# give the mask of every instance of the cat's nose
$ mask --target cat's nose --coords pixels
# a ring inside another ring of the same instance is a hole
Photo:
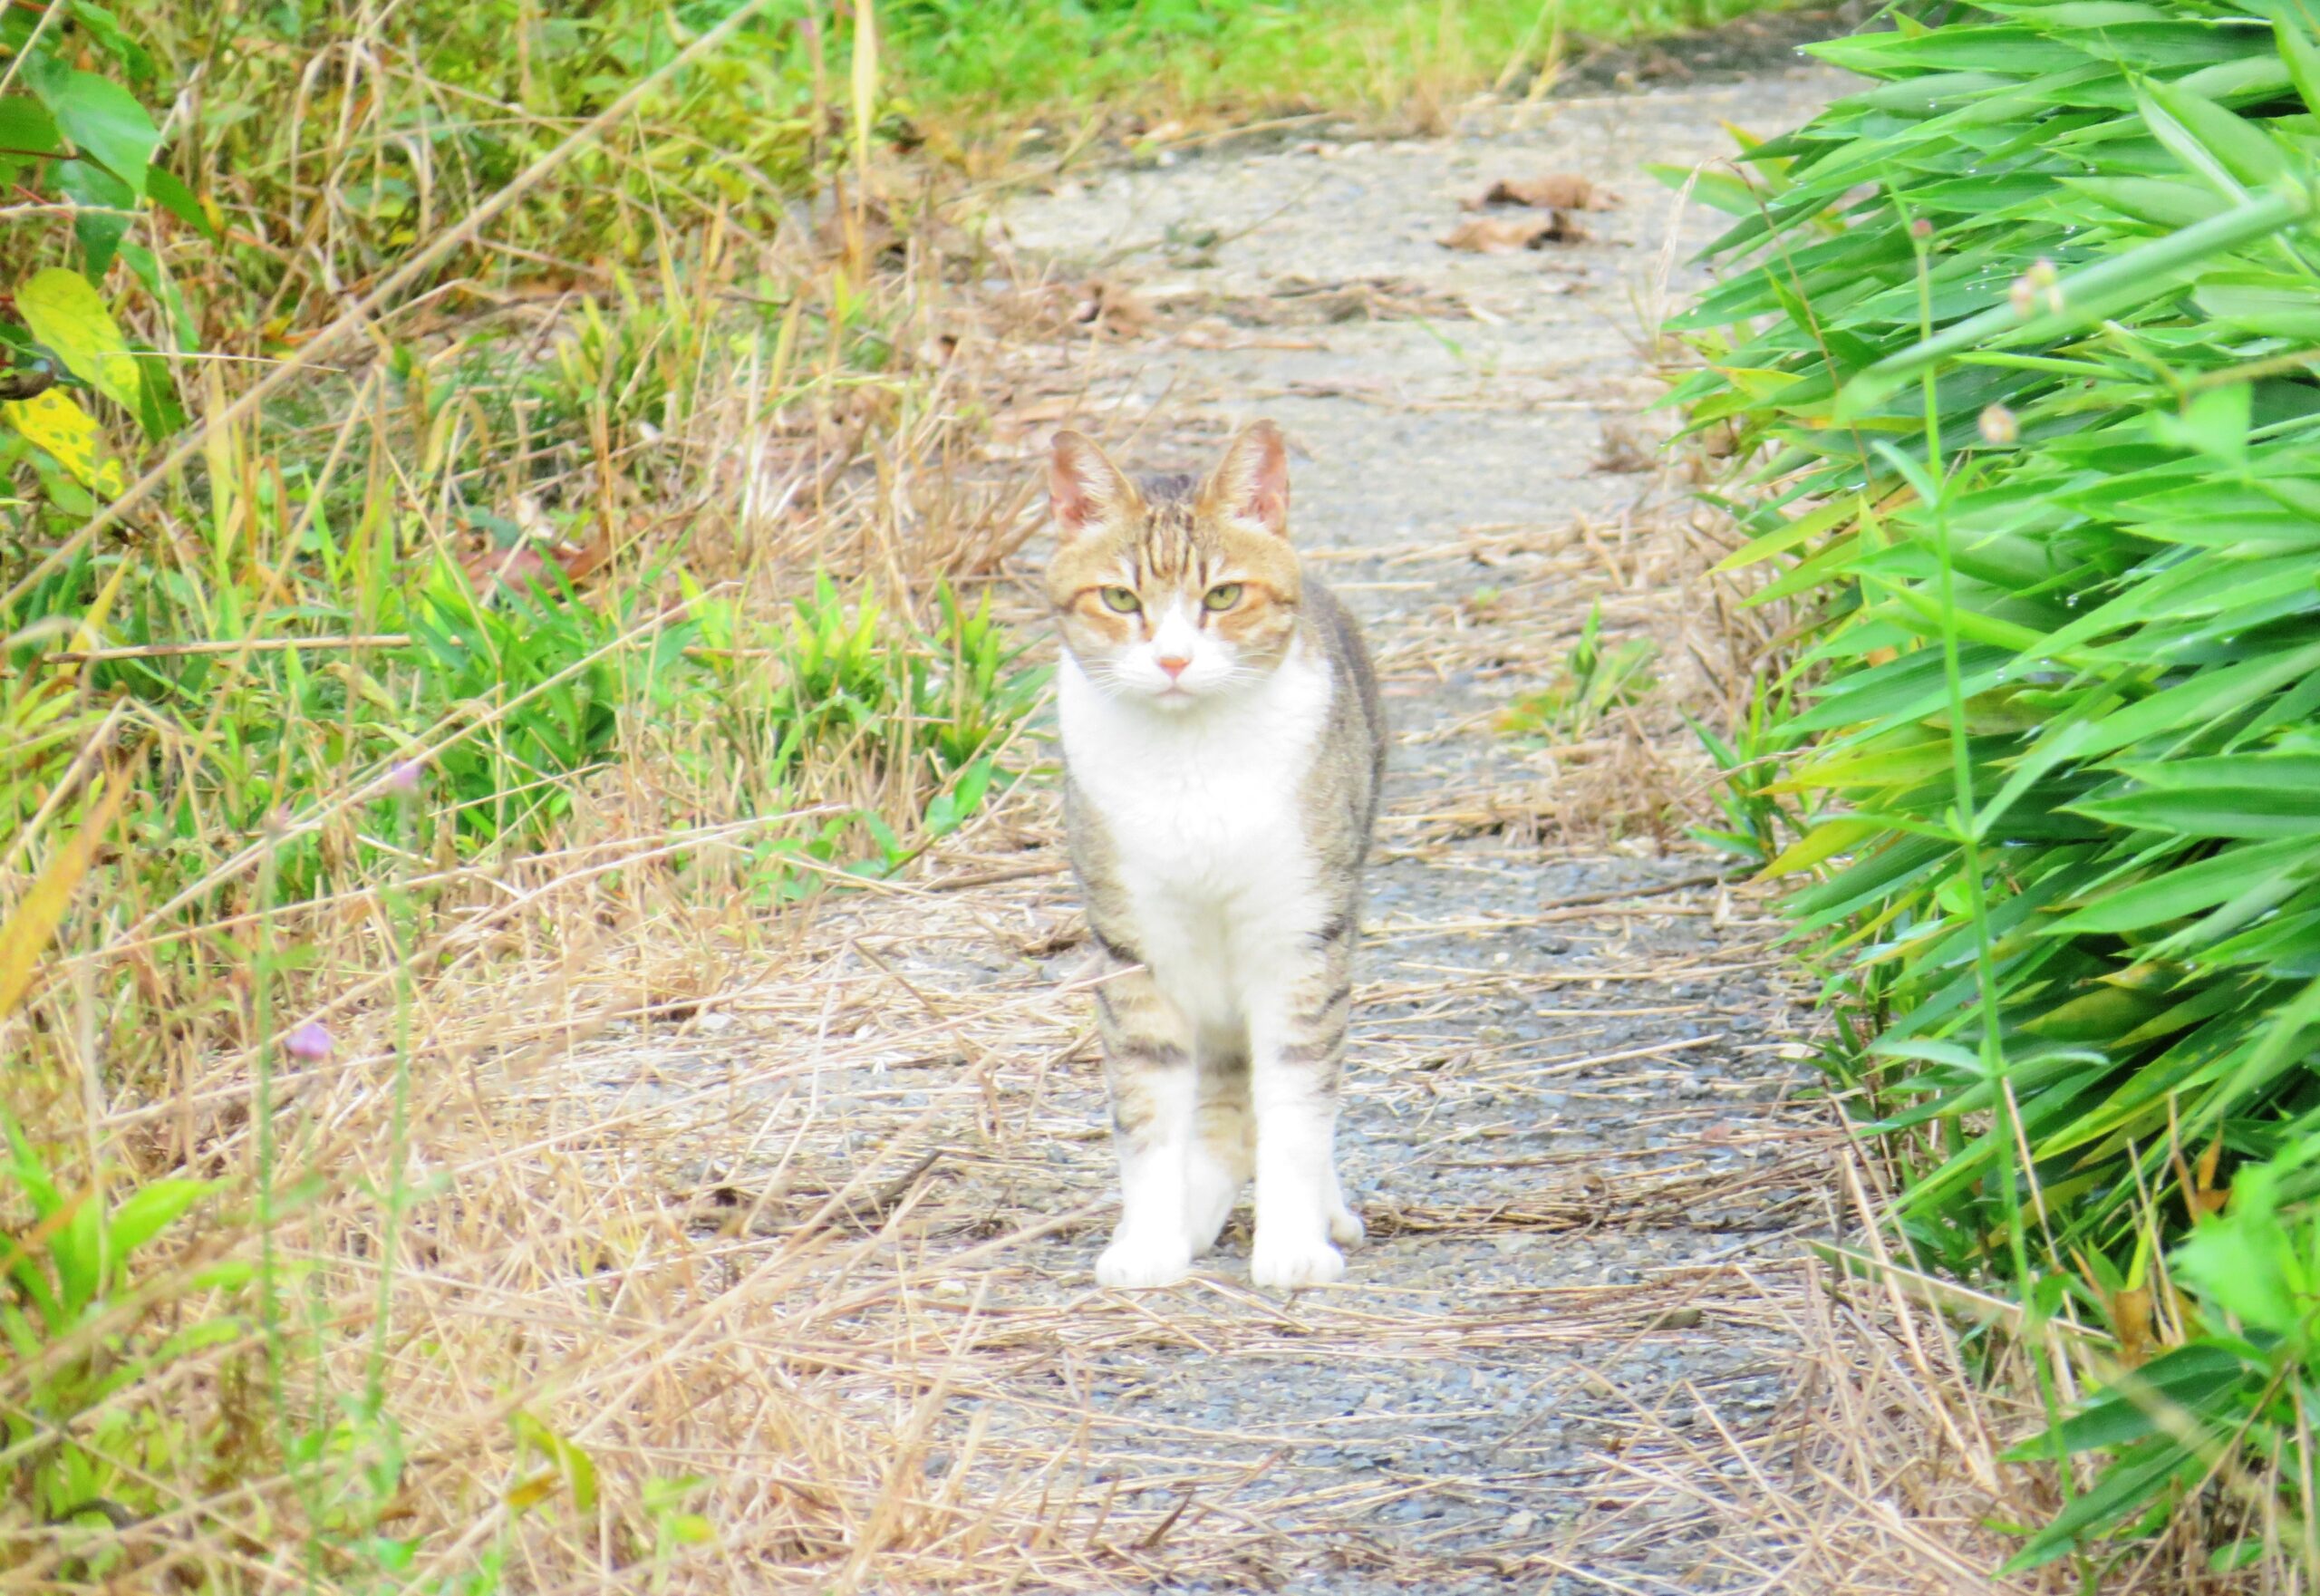
[[[1172,681],[1179,677],[1191,663],[1189,657],[1179,655],[1163,655],[1155,657],[1155,663],[1169,677]]]

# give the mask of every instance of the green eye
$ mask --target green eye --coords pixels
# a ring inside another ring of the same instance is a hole
[[[1141,609],[1140,600],[1133,589],[1122,586],[1109,586],[1102,589],[1099,595],[1106,607],[1117,614],[1134,614]]]
[[[1221,612],[1233,606],[1239,600],[1242,592],[1242,585],[1235,583],[1218,585],[1209,590],[1204,599],[1204,608],[1212,612]]]

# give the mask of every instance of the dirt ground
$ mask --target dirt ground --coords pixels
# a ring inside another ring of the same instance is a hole
[[[1841,76],[1776,52],[1740,71],[1657,66],[1422,139],[1350,142],[1324,130],[1174,149],[1147,167],[1072,177],[1002,211],[1004,257],[1068,298],[1085,332],[1024,372],[1003,426],[1026,464],[1067,417],[1143,469],[1198,465],[1239,421],[1271,415],[1291,438],[1294,535],[1368,629],[1397,736],[1360,963],[1341,1160],[1373,1239],[1339,1285],[1275,1301],[1248,1286],[1246,1204],[1195,1280],[1157,1293],[1100,1291],[1090,1274],[1116,1198],[1086,985],[1089,953],[1061,855],[1052,779],[1035,779],[934,868],[870,893],[829,898],[765,981],[740,971],[670,1023],[606,1033],[535,1079],[599,1147],[651,1121],[648,1179],[685,1204],[696,1236],[836,1238],[789,1256],[778,1286],[738,1292],[794,1395],[884,1435],[897,1512],[981,1522],[933,1538],[1000,1590],[1642,1592],[1839,1588],[1827,1549],[1768,1504],[1767,1459],[1803,1479],[1844,1403],[1817,1380],[1807,1330],[1824,1298],[1802,1239],[1838,1226],[1842,1137],[1798,1040],[1805,1024],[1762,897],[1666,819],[1696,798],[1706,768],[1669,706],[1712,701],[1721,631],[1681,487],[1646,459],[1659,432],[1651,326],[1700,281],[1685,258],[1719,226],[1643,170],[1725,156],[1733,125],[1769,136],[1840,92]],[[1510,698],[1552,679],[1596,603],[1607,634],[1652,636],[1662,692],[1649,712],[1542,744],[1493,726]],[[1580,173],[1607,198],[1541,247],[1477,254],[1439,241],[1474,216],[1459,208],[1497,179]],[[918,1590],[907,1566],[858,1557],[830,1589]],[[1937,1546],[1903,1590],[1992,1590]],[[1857,1511],[1883,1523],[1892,1506],[1860,1489]]]

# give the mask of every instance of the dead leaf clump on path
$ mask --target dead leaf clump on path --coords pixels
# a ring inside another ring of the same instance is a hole
[[[1461,223],[1438,241],[1447,248],[1490,254],[1538,248],[1549,243],[1583,242],[1590,235],[1559,209],[1542,218],[1476,218]]]
[[[1544,173],[1524,178],[1498,179],[1481,196],[1461,201],[1462,208],[1472,211],[1494,206],[1516,206],[1559,210],[1606,210],[1617,208],[1621,202],[1619,194],[1599,187],[1584,176],[1571,173]]]

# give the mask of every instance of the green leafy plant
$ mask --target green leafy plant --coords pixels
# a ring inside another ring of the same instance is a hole
[[[811,596],[798,600],[778,649],[782,680],[767,699],[761,713],[781,730],[782,760],[817,750],[856,747],[889,761],[924,759],[938,778],[966,769],[987,749],[1013,732],[1036,703],[1044,676],[1020,665],[1023,643],[1011,638],[991,615],[988,595],[972,611],[961,605],[946,583],[936,593],[937,621],[931,634],[892,624],[873,592],[866,588],[849,605],[826,574],[820,574]]]
[[[1717,771],[1716,796],[1721,824],[1691,827],[1688,836],[1760,868],[1781,851],[1783,837],[1798,837],[1811,829],[1811,814],[1786,796],[1778,779],[1780,763],[1791,746],[1778,732],[1786,697],[1759,682],[1749,696],[1745,718],[1730,740],[1687,714],[1685,719]]]
[[[0,315],[0,415],[9,424],[0,468],[25,459],[51,483],[53,491],[87,514],[90,494],[118,491],[123,480],[120,459],[82,398],[115,402],[156,438],[182,424],[165,369],[124,339],[96,285],[117,257],[157,292],[161,281],[151,250],[125,241],[132,222],[150,206],[162,207],[197,231],[212,231],[211,221],[187,186],[156,160],[162,136],[138,92],[156,88],[157,64],[110,10],[84,0],[62,0],[57,5],[0,11],[0,61],[7,62],[11,90],[0,95],[0,178],[12,190],[49,199],[66,217],[82,269],[52,264],[14,285],[14,316]],[[63,254],[67,229],[53,227],[47,249]]]
[[[13,1491],[45,1523],[84,1528],[85,1547],[66,1561],[72,1578],[101,1578],[119,1555],[105,1544],[116,1523],[160,1506],[152,1478],[155,1465],[191,1460],[198,1420],[145,1403],[112,1405],[111,1398],[182,1358],[240,1336],[242,1324],[232,1315],[215,1315],[165,1328],[169,1293],[150,1290],[142,1273],[147,1253],[215,1188],[208,1183],[183,1178],[151,1180],[111,1201],[102,1190],[62,1188],[13,1114],[0,1108],[0,1128],[7,1146],[5,1199],[30,1221],[25,1229],[0,1239],[0,1268],[10,1291],[0,1305],[0,1326],[14,1371],[12,1398],[0,1403],[0,1425]],[[184,1293],[198,1298],[225,1278],[215,1271],[204,1280],[176,1282]]]
[[[827,573],[817,573],[812,595],[796,600],[782,647],[784,679],[763,707],[766,717],[782,729],[783,762],[801,753],[866,738],[883,747],[908,734],[907,723],[897,718],[908,708],[908,680],[894,647],[882,629],[883,608],[866,590],[849,610]]]
[[[2117,1370],[2105,1390],[2079,1411],[2015,1450],[2017,1460],[2089,1451],[2108,1455],[2100,1480],[2030,1540],[2016,1561],[2032,1564],[2060,1555],[2088,1533],[2126,1525],[2149,1533],[2163,1524],[2175,1494],[2208,1491],[2218,1499],[2218,1533],[2209,1562],[2218,1573],[2262,1561],[2269,1536],[2306,1566],[2320,1565],[2320,1526],[2312,1520],[2314,1459],[2277,1446],[2277,1439],[2296,1435],[2319,1390],[2313,1375],[2320,1348],[2320,1214],[2312,1205],[2320,1144],[2306,1141],[2238,1174],[2228,1210],[2206,1216],[2177,1250],[2172,1271],[2202,1334],[2145,1362]],[[2261,1485],[2238,1456],[2249,1436],[2276,1484]]]
[[[434,758],[462,828],[488,839],[511,831],[536,840],[571,804],[571,779],[601,764],[614,750],[624,672],[616,654],[621,618],[589,605],[569,602],[537,583],[485,603],[460,572],[442,566],[407,621],[417,645],[416,677],[429,706],[470,705],[499,715],[486,732],[453,742]],[[666,684],[693,632],[683,621],[654,633],[645,661],[628,663],[632,680]]]
[[[2263,1556],[2295,1557],[2313,1461],[2275,1397],[2307,1378],[2300,1341],[2244,1303],[2176,1301],[2153,1273],[2194,1215],[2248,1203],[2247,1233],[2308,1237],[2298,1185],[2242,1187],[2266,1159],[2303,1156],[2320,1109],[2320,591],[2311,576],[2320,536],[2320,323],[2309,312],[2320,140],[2320,39],[2305,7],[2169,4],[1967,6],[1819,48],[1824,58],[1880,81],[1793,133],[1747,149],[1745,178],[1708,173],[1696,192],[1738,218],[1709,251],[1730,269],[1682,324],[1707,366],[1677,392],[1695,427],[1738,427],[1750,543],[1732,561],[1772,567],[1759,597],[1817,606],[1786,682],[1805,690],[1774,718],[1781,746],[1812,746],[1776,784],[1827,806],[1770,869],[1813,875],[1786,908],[1868,1045],[1835,1055],[1902,1168],[1901,1235],[1919,1260],[2015,1293],[2032,1319],[2067,1310],[2108,1323],[2187,1416],[2165,1433],[2126,1438],[2115,1401],[2059,1424],[2036,1455],[2090,1445],[2109,1454],[2094,1485],[2016,1559],[2025,1566],[2190,1518],[2230,1548],[2260,1519]],[[2220,1287],[2218,1228],[2180,1254],[2186,1278]],[[2210,1379],[2222,1353],[2256,1373]]]
[[[1495,718],[1500,730],[1517,736],[1584,737],[1611,711],[1639,701],[1657,682],[1649,668],[1657,654],[1656,645],[1648,638],[1633,637],[1606,647],[1600,642],[1600,602],[1590,606],[1580,633],[1556,680],[1546,688],[1520,696]]]
[[[1044,686],[1047,673],[1024,667],[1020,662],[1026,644],[993,619],[988,590],[972,611],[962,605],[946,581],[936,590],[937,623],[912,665],[912,694],[918,717],[931,730],[930,754],[937,771],[946,775],[972,769],[985,752],[1012,735],[1030,715]],[[974,802],[965,802],[961,813],[972,812]]]

